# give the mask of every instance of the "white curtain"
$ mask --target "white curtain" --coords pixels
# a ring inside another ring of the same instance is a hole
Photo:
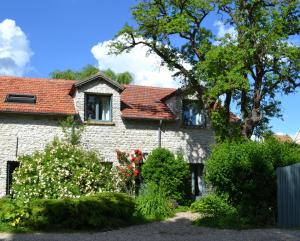
[[[110,99],[108,98],[102,98],[102,120],[105,121],[110,121]]]

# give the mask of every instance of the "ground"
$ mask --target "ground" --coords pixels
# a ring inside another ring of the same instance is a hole
[[[28,241],[71,241],[75,240],[90,241],[287,241],[291,240],[295,241],[300,240],[300,230],[270,229],[257,229],[237,231],[238,230],[225,230],[201,227],[192,225],[192,220],[196,219],[196,215],[189,212],[185,212],[183,213],[177,213],[175,217],[162,222],[158,222],[142,225],[138,225],[106,232],[80,233],[46,233],[10,234],[0,233],[0,241],[13,241],[17,240]]]

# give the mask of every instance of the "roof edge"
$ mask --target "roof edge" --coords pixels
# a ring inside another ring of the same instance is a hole
[[[38,112],[16,111],[0,110],[0,115],[1,113],[6,114],[15,114],[19,115],[17,114],[28,115],[32,115],[49,116],[69,116],[75,115],[79,114],[75,112],[74,113],[70,113],[54,112]]]
[[[179,119],[175,117],[176,118],[163,118],[147,117],[143,117],[131,116],[127,116],[122,114],[121,117],[125,119],[140,120],[149,120],[156,121],[160,120],[167,121],[176,121]]]
[[[112,85],[114,86],[121,91],[123,91],[125,88],[120,84],[116,81],[106,76],[101,72],[99,70],[99,72],[83,80],[76,83],[75,84],[75,85],[73,86],[78,87],[82,86],[88,83],[97,79],[98,78],[100,78],[106,81]]]

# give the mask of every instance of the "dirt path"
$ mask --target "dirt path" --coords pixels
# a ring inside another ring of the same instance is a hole
[[[193,226],[191,223],[196,217],[196,215],[189,212],[185,212],[183,213],[178,213],[175,217],[162,222],[157,222],[143,225],[139,225],[106,232],[80,233],[44,233],[22,234],[0,234],[0,241],[10,241],[14,240],[33,241],[81,241],[287,241],[291,240],[295,241],[300,240],[300,230],[270,229],[257,229],[237,231],[235,230],[224,230]]]

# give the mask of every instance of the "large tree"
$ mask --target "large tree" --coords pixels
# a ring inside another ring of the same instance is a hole
[[[50,77],[56,79],[80,80],[82,80],[87,78],[99,72],[100,70],[94,66],[92,65],[86,65],[86,66],[81,69],[81,70],[77,71],[69,69],[61,71],[59,70],[54,71],[50,73]],[[117,73],[116,73],[110,69],[109,69],[101,71],[106,75],[106,76],[112,79],[117,81],[121,84],[129,84],[133,81],[133,77],[132,76],[129,72]]]
[[[189,88],[197,94],[200,104],[210,112],[213,104],[221,100],[224,102],[222,106],[224,116],[228,121],[223,123],[229,123],[230,109],[233,104],[233,99],[240,106],[242,122],[242,132],[246,137],[250,137],[256,129],[266,125],[270,117],[276,116],[280,114],[279,102],[276,98],[278,93],[288,94],[295,91],[300,84],[299,79],[299,48],[288,43],[289,37],[299,33],[299,23],[298,0],[285,1],[280,0],[142,0],[132,8],[132,14],[136,24],[132,26],[127,25],[118,33],[118,37],[112,46],[113,52],[117,54],[130,50],[138,45],[148,46],[150,52],[156,53],[169,68],[176,71],[175,76],[182,78],[185,87]],[[226,23],[235,27],[236,36],[225,35],[225,38],[218,39],[213,35],[211,30],[205,27],[204,22],[209,14],[216,14]]]

